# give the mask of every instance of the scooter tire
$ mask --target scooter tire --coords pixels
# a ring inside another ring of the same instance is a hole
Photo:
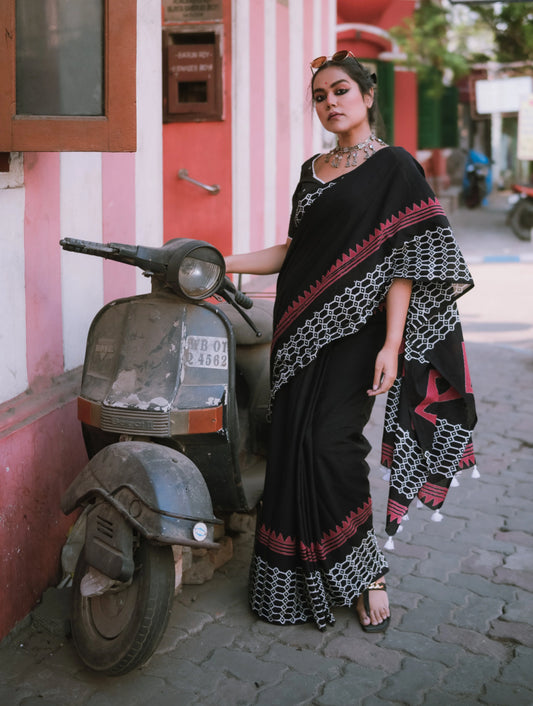
[[[83,597],[80,590],[80,583],[88,568],[83,551],[80,555],[73,580],[71,624],[73,642],[82,661],[91,669],[110,675],[122,675],[145,663],[157,648],[167,626],[174,595],[174,563],[172,547],[167,545],[155,545],[142,538],[135,554],[135,570],[131,583],[121,590],[110,590],[100,596]]]
[[[472,209],[476,208],[481,204],[482,198],[481,190],[477,181],[471,181],[468,187],[464,193],[464,203],[467,208]]]
[[[529,199],[521,199],[513,208],[509,216],[509,223],[515,235],[520,239],[526,241],[531,241],[533,225],[533,200],[528,198]]]

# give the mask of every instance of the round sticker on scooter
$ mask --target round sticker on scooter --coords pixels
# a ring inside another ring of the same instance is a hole
[[[205,540],[207,537],[207,528],[206,524],[202,522],[199,522],[194,525],[193,530],[193,536],[195,540],[200,542]]]

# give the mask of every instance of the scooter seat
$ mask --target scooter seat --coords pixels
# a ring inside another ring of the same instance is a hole
[[[218,304],[218,306],[228,318],[232,325],[238,346],[248,346],[269,343],[272,341],[272,330],[273,308],[274,304],[273,300],[261,298],[262,299],[253,299],[253,307],[246,312],[262,335],[259,338],[249,325],[235,308],[225,302]]]

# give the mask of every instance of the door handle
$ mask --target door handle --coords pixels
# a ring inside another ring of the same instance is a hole
[[[187,169],[180,169],[178,172],[178,178],[185,180],[209,192],[210,194],[215,195],[220,192],[220,186],[216,184],[214,185],[207,185],[200,182],[195,179],[190,177]]]

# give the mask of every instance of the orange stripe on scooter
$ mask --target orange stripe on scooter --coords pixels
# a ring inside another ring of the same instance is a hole
[[[99,427],[101,419],[101,410],[100,405],[94,403],[81,397],[78,397],[78,420],[90,426]]]
[[[218,431],[223,428],[223,405],[211,408],[192,410],[189,411],[189,434],[206,433],[210,433]]]
[[[177,410],[171,413],[171,417],[174,421],[172,426],[177,434],[184,433],[194,434],[213,433],[223,429],[223,405],[218,405],[220,406],[193,410]],[[78,420],[93,427],[101,428],[101,405],[78,396]]]

